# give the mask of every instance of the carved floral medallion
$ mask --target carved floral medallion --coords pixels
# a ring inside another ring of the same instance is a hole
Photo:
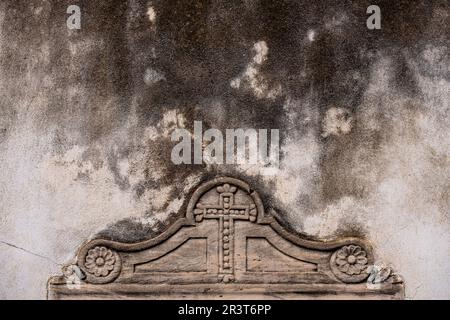
[[[116,259],[115,254],[109,249],[105,247],[100,247],[98,246],[89,250],[87,255],[86,260],[85,266],[88,272],[93,274],[98,277],[104,277],[111,273],[114,268],[114,263],[115,265]]]

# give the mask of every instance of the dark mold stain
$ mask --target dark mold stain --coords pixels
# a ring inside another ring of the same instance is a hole
[[[9,94],[1,103],[1,116],[8,114],[7,125],[0,121],[0,143],[7,137],[8,123],[15,121],[15,112],[7,108],[24,95],[23,80],[19,75],[31,73],[39,79],[36,90],[49,100],[41,113],[36,113],[37,122],[43,131],[55,126],[53,152],[61,155],[75,145],[87,147],[82,161],[92,161],[96,170],[107,164],[121,190],[132,189],[137,199],[149,190],[154,191],[168,185],[175,186],[170,198],[182,197],[186,178],[199,174],[204,180],[221,175],[232,175],[245,180],[260,191],[267,207],[285,216],[282,201],[273,196],[274,185],[231,166],[215,166],[210,172],[202,165],[173,165],[170,161],[170,151],[175,144],[166,138],[144,142],[142,136],[147,126],[156,126],[166,111],[175,109],[186,118],[187,129],[192,131],[194,120],[204,120],[204,128],[279,128],[283,145],[289,136],[302,137],[308,130],[300,123],[289,123],[289,116],[283,107],[287,97],[302,102],[312,94],[316,100],[295,110],[299,115],[309,108],[320,115],[312,124],[321,145],[320,156],[319,202],[305,195],[298,195],[298,201],[309,214],[344,196],[363,198],[369,194],[374,183],[364,178],[364,172],[354,173],[351,165],[363,161],[376,161],[381,145],[389,139],[393,122],[382,110],[374,114],[382,129],[375,132],[366,130],[358,118],[359,109],[376,58],[385,55],[394,57],[392,65],[396,75],[393,83],[398,91],[411,96],[419,95],[413,72],[407,62],[408,53],[418,61],[425,61],[414,53],[431,45],[448,46],[448,20],[442,12],[448,12],[448,1],[369,0],[355,1],[295,1],[291,0],[242,2],[176,0],[172,1],[156,0],[150,2],[156,12],[156,21],[153,27],[146,14],[149,4],[147,0],[98,1],[84,0],[76,1],[82,9],[82,30],[70,31],[66,28],[66,9],[73,1],[58,1],[7,2],[2,28],[3,44],[0,63],[3,73],[11,78],[1,89]],[[269,49],[267,60],[259,68],[269,85],[282,84],[282,94],[275,99],[258,98],[250,91],[233,89],[230,85],[231,80],[241,75],[254,56],[253,45],[259,41],[265,41]],[[320,122],[329,106],[347,108],[356,121],[350,134],[320,139]],[[124,220],[100,234],[106,237],[134,241],[152,235],[154,231],[129,220]],[[136,152],[142,152],[149,157],[133,169],[144,171],[144,179],[133,186],[118,170],[118,162]],[[367,7],[373,4],[380,5],[382,12],[382,29],[370,31],[366,29]],[[128,130],[130,136],[117,143],[111,137],[135,115],[138,123]],[[148,67],[158,71],[166,78],[150,86],[142,80]],[[420,72],[427,76],[448,78],[448,70],[443,67],[433,70],[424,67],[419,63]],[[212,117],[214,101],[219,101],[226,112],[219,117]],[[316,31],[316,39],[310,43],[307,38],[308,29]],[[159,170],[163,178],[156,181],[152,178],[152,170]],[[40,16],[34,15],[35,4],[44,6]],[[112,151],[110,144],[120,144],[119,151]],[[96,146],[104,146],[103,152],[95,151]],[[183,212],[170,214],[169,221]],[[78,179],[89,179],[81,174]]]
[[[108,226],[106,229],[101,231],[94,236],[94,238],[98,238],[105,239],[127,243],[131,243],[141,241],[144,239],[152,238],[158,234],[165,226],[161,223],[156,223],[154,226],[146,225],[142,223],[135,219],[130,218],[126,218]]]

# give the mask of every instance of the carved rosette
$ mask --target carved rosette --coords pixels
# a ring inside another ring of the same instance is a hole
[[[100,284],[112,282],[120,273],[122,265],[120,255],[115,251],[104,246],[91,246],[82,249],[78,258],[78,265],[83,270],[86,275],[86,282]]]
[[[355,283],[364,281],[369,275],[368,271],[370,264],[368,252],[362,246],[350,244],[352,245],[347,245],[340,248],[332,254],[330,261],[331,270],[337,278],[346,283]]]

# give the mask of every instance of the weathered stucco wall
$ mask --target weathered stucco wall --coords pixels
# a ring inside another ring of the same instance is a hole
[[[0,2],[0,298],[45,298],[47,277],[60,271],[61,264],[70,262],[79,244],[96,234],[123,241],[141,240],[163,230],[183,209],[192,190],[199,183],[219,174],[243,178],[259,191],[268,210],[272,210],[287,226],[313,237],[330,238],[346,235],[364,236],[374,244],[378,260],[392,265],[405,278],[407,298],[450,298],[450,134],[448,27],[450,21],[448,1],[375,1],[382,9],[382,30],[368,30],[366,9],[372,1],[265,1],[251,0],[229,3],[223,1],[103,0],[22,1],[5,0]],[[281,139],[281,171],[275,176],[260,175],[257,167],[226,165],[175,165],[170,161],[172,129],[184,127],[192,131],[194,120],[203,121],[204,128],[279,128]],[[66,8],[73,3],[82,8],[82,30],[68,30]]]

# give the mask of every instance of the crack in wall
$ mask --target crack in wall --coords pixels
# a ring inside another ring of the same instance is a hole
[[[51,262],[56,265],[61,266],[63,266],[63,264],[59,263],[48,257],[31,251],[27,249],[20,247],[11,243],[0,240],[0,243],[25,252],[29,254],[33,255]]]

